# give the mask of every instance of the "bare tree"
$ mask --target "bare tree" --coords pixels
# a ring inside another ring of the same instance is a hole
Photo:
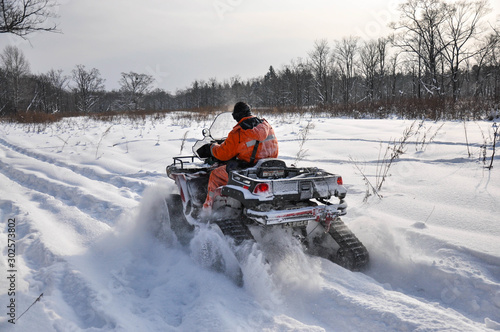
[[[120,86],[120,92],[122,92],[125,104],[128,109],[138,110],[145,94],[146,94],[151,90],[154,79],[151,75],[144,74],[140,74],[133,72],[125,73],[121,73],[122,76],[119,82]]]
[[[364,78],[364,83],[366,91],[366,97],[370,100],[374,99],[375,89],[375,81],[378,67],[380,63],[379,57],[380,55],[378,47],[378,41],[372,40],[367,42],[361,47],[360,52],[360,65],[361,73]]]
[[[35,85],[35,90],[33,98],[28,108],[29,109],[31,108],[43,111],[47,113],[57,113],[63,111],[63,101],[64,97],[67,93],[66,89],[68,82],[68,77],[64,75],[62,70],[56,70],[52,69],[48,73],[34,76],[33,78]]]
[[[492,65],[494,67],[498,67],[500,63],[495,55],[495,50],[500,44],[500,36],[497,34],[489,34],[480,44],[479,50],[474,54],[474,58],[475,64],[473,68],[474,80],[475,85],[473,91],[473,97],[479,97],[480,95],[484,95],[485,81],[488,75],[483,75],[483,68],[488,65]]]
[[[289,91],[290,104],[300,107],[305,105],[309,105],[311,101],[311,93],[313,78],[311,73],[309,64],[305,62],[300,58],[292,59],[290,65],[287,66],[284,72],[283,80],[286,87]]]
[[[387,96],[389,94],[387,90],[387,86],[388,84],[386,75],[387,67],[387,59],[389,51],[389,38],[382,37],[377,40],[378,60],[379,61],[377,73],[378,75],[378,81],[376,85],[378,86],[378,96],[380,99],[383,95]],[[384,86],[386,91],[384,93]]]
[[[483,94],[491,98],[492,96],[494,100],[500,100],[500,29],[497,30],[495,30],[495,34],[490,35],[489,42],[489,46],[488,51],[485,57],[487,65],[487,71],[484,71],[481,80],[486,79],[489,81],[483,85],[490,91]]]
[[[341,88],[344,102],[349,103],[351,99],[351,96],[354,85],[355,73],[356,58],[358,54],[358,37],[347,37],[336,43],[335,51],[335,55],[337,60],[336,62],[340,71],[341,77]]]
[[[441,31],[445,29],[445,25],[449,15],[450,9],[448,5],[440,0],[406,0],[408,1],[400,5],[401,18],[398,22],[390,24],[397,33],[393,40],[395,46],[399,47],[404,51],[413,54],[418,58],[419,64],[419,75],[420,73],[420,61],[423,63],[428,79],[423,82],[424,87],[428,93],[433,94],[440,90],[439,82],[438,78],[439,60],[448,44],[443,44],[440,37]]]
[[[104,90],[104,80],[100,76],[99,70],[94,68],[89,71],[86,70],[84,65],[77,65],[76,68],[72,72],[74,81],[76,85],[73,89],[76,97],[76,105],[78,110],[84,112],[89,112],[94,106],[97,102],[99,98],[99,93]]]
[[[315,41],[314,50],[309,53],[309,56],[311,60],[311,66],[314,76],[315,80],[315,84],[320,101],[324,104],[328,103],[330,99],[328,81],[328,72],[330,57],[330,48],[327,40],[324,39]]]
[[[58,17],[55,13],[55,7],[57,6],[57,2],[53,0],[0,0],[0,33],[11,33],[25,38],[25,36],[33,32],[40,31],[46,31],[57,32],[57,24],[47,24],[48,19]]]
[[[443,51],[443,55],[449,67],[452,88],[453,100],[457,101],[460,91],[459,71],[462,63],[480,53],[482,49],[472,46],[471,42],[476,40],[479,35],[483,33],[484,29],[482,28],[480,23],[483,18],[490,10],[487,4],[487,0],[481,0],[473,2],[460,1],[451,5],[450,10],[450,14],[446,21],[446,28],[441,35],[443,45],[448,45]]]
[[[397,95],[396,87],[398,71],[399,61],[398,62],[399,53],[395,53],[389,60],[390,80],[388,94],[389,94],[391,98],[395,98]]]
[[[10,94],[10,99],[12,103],[13,111],[17,112],[19,109],[19,105],[22,98],[21,89],[22,89],[21,80],[24,76],[28,75],[30,71],[28,62],[21,50],[15,46],[8,45],[0,56],[7,80],[8,85],[8,94]]]

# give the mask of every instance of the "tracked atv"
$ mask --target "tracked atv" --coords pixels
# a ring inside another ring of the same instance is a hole
[[[175,181],[179,192],[166,199],[172,228],[181,242],[188,242],[190,234],[196,226],[205,223],[216,224],[225,236],[231,237],[236,245],[248,240],[254,241],[253,231],[265,231],[271,227],[283,227],[302,242],[307,253],[324,257],[349,270],[358,271],[366,267],[369,261],[369,255],[365,247],[343,222],[340,217],[346,214],[347,205],[344,200],[346,193],[341,176],[313,167],[301,168],[287,165],[282,159],[262,159],[250,168],[230,170],[228,184],[219,188],[215,196],[211,216],[200,217],[200,213],[207,194],[207,188],[210,172],[223,163],[210,158],[203,160],[196,155],[197,149],[206,143],[215,142],[221,143],[234,124],[231,112],[218,115],[211,127],[203,130],[204,138],[194,144],[192,156],[173,157],[174,161],[166,170],[169,177]],[[336,203],[329,201],[336,198]]]

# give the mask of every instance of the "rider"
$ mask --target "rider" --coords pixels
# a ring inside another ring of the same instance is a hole
[[[246,103],[242,101],[235,103],[232,115],[237,124],[233,128],[225,140],[222,144],[206,144],[196,151],[201,158],[206,158],[212,156],[221,161],[236,160],[239,167],[249,167],[254,165],[259,159],[270,158],[276,158],[278,155],[278,142],[273,129],[269,123],[265,120],[252,115],[250,106]],[[217,188],[228,183],[228,173],[226,169],[226,164],[213,170],[210,174],[208,188],[208,194],[204,206],[205,210],[211,208],[213,201],[214,193]]]

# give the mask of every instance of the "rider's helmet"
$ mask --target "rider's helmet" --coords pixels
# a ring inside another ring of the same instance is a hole
[[[242,118],[247,117],[252,115],[251,110],[251,106],[246,103],[241,101],[236,103],[233,110],[232,115],[235,121],[239,122]]]

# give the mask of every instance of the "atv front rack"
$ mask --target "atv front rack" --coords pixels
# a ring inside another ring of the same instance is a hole
[[[169,177],[172,178],[172,174],[181,173],[195,173],[201,171],[205,171],[209,169],[209,167],[206,167],[206,164],[199,163],[195,163],[196,156],[181,156],[173,157],[174,162],[170,165],[166,167],[166,172]]]
[[[174,163],[171,165],[175,166],[179,166],[180,164],[180,169],[184,169],[184,164],[187,163],[194,163],[196,156],[192,155],[194,156],[181,156],[173,157]]]

